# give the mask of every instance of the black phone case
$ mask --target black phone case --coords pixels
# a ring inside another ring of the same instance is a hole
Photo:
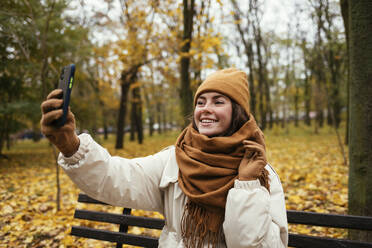
[[[66,122],[68,110],[70,99],[71,92],[74,81],[75,66],[76,65],[72,64],[64,67],[61,72],[59,80],[59,86],[58,88],[63,90],[63,96],[62,94],[63,103],[62,107],[63,111],[63,115],[53,123],[56,127],[60,127],[64,125]]]

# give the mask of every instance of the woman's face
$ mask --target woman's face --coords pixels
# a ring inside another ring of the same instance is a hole
[[[196,126],[200,134],[203,134],[210,137],[213,136],[217,136],[223,134],[230,126],[232,119],[232,104],[230,99],[226,96],[220,93],[214,92],[207,92],[200,95],[197,100],[194,112],[194,118]]]

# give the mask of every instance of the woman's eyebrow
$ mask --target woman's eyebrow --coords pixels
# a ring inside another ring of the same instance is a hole
[[[222,97],[222,98],[226,98],[227,97],[221,94],[220,94],[218,95],[213,96],[213,99],[216,99]]]
[[[223,98],[227,98],[227,97],[221,94],[219,94],[214,96],[213,95],[212,99]],[[207,98],[204,96],[200,96],[196,99],[201,99],[205,100]]]

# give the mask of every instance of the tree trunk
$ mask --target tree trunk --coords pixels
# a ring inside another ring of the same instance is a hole
[[[145,92],[144,95],[146,105],[147,113],[149,121],[149,136],[153,136],[154,130],[154,121],[155,123],[154,116],[154,107],[150,100],[150,94],[147,92]],[[154,98],[153,94],[152,96],[151,95],[152,99]]]
[[[134,141],[135,139],[135,134],[137,130],[136,127],[137,110],[136,105],[134,98],[134,89],[132,89],[131,107],[130,122],[130,141]]]
[[[305,89],[304,93],[305,105],[305,124],[308,126],[312,125],[311,124],[310,114],[311,102],[311,89],[309,80],[308,75],[306,69],[305,71],[305,83],[304,87]]]
[[[304,82],[304,88],[305,114],[304,121],[307,126],[310,126],[311,124],[310,114],[311,104],[311,85],[309,75],[308,73],[309,69],[309,64],[306,59],[306,58],[308,55],[307,49],[306,46],[306,41],[304,38],[302,41],[303,58],[304,68],[304,73],[305,77]]]
[[[324,81],[323,72],[319,64],[316,69],[316,79],[317,81],[315,86],[316,88],[315,100],[316,120],[317,124],[316,126],[315,133],[319,133],[317,131],[317,128],[322,128],[324,124],[324,116],[323,103],[323,99],[322,84]]]
[[[202,70],[203,56],[198,56],[197,60],[196,58],[193,64],[193,68],[194,74],[193,72],[193,77],[194,83],[195,81],[198,86],[202,83],[201,74]],[[202,26],[201,22],[198,26],[197,24],[197,31],[196,38],[197,46],[200,46],[201,38]],[[199,10],[198,16],[202,17],[204,15],[205,3],[204,1],[201,1],[200,12]],[[207,23],[204,23],[204,29],[206,30],[208,29],[207,24],[209,22],[205,22]]]
[[[294,104],[295,114],[294,119],[295,123],[295,127],[298,127],[299,125],[299,88],[296,84],[295,89]]]
[[[263,64],[263,70],[264,74],[263,77],[264,81],[265,97],[265,101],[266,111],[265,120],[268,113],[269,121],[269,129],[272,129],[273,125],[273,112],[271,104],[271,100],[270,87],[271,80],[267,79],[269,74],[267,70],[267,66],[268,62],[267,62],[269,58],[268,57],[270,53],[268,50],[269,49],[268,46],[263,43],[263,47],[265,51],[266,57]]]
[[[4,117],[2,118],[3,122],[1,123],[0,124],[0,155],[2,155],[2,152],[4,148],[5,143],[6,145],[6,141],[9,131],[9,124],[11,120],[10,118],[11,118],[9,114],[4,114]]]
[[[318,127],[321,128],[324,126],[324,111],[323,109],[319,109],[317,112],[317,115]]]
[[[11,144],[10,134],[11,133],[7,132],[6,137],[6,145],[8,152],[10,150]]]
[[[341,120],[341,102],[339,90],[340,86],[340,81],[341,81],[339,76],[340,74],[340,62],[335,60],[333,53],[331,53],[330,56],[332,58],[328,58],[331,60],[331,66],[334,67],[331,71],[331,91],[330,98],[333,117],[335,123],[333,123],[335,127],[336,128],[340,128],[339,127]]]
[[[139,86],[132,89],[132,96],[131,117],[131,121],[130,140],[134,142],[135,138],[135,137],[137,133],[137,140],[139,144],[143,144],[143,134],[142,113],[142,105]]]
[[[281,126],[282,129],[286,128],[287,120],[286,107],[286,97],[284,97],[285,100],[283,101],[282,102],[282,111]],[[286,92],[286,89],[283,91]],[[283,94],[286,96],[286,93]]]
[[[118,149],[122,149],[123,147],[124,139],[124,135],[125,119],[127,108],[128,92],[131,84],[135,82],[137,75],[138,70],[142,64],[141,65],[137,65],[132,67],[128,70],[127,71],[123,71],[121,77],[121,95],[119,111],[118,119],[117,132],[115,148]]]
[[[254,71],[253,66],[253,53],[252,44],[249,44],[249,47],[247,55],[249,71],[249,76],[248,74],[249,81],[250,99],[250,110],[253,116],[254,115],[256,114],[256,92],[254,84],[254,79],[253,75]]]
[[[316,117],[317,127],[322,128],[324,124],[324,114],[323,105],[322,94],[321,83],[318,81],[316,84],[316,89],[317,91],[315,99]],[[318,77],[319,79],[319,76]]]
[[[107,140],[108,138],[108,127],[105,119],[104,122],[104,140]]]
[[[333,124],[332,116],[333,112],[331,108],[330,99],[328,99],[327,108],[327,123],[329,126],[333,126],[334,122]]]
[[[272,129],[273,127],[273,111],[271,103],[270,86],[269,87],[268,79],[266,79],[265,89],[266,95],[266,104],[268,109],[269,117],[269,129]]]
[[[279,125],[279,121],[280,104],[277,104],[278,101],[279,91],[278,87],[274,87],[274,92],[272,92],[272,95],[275,96],[273,100],[274,100],[274,102],[271,106],[272,111],[272,117],[270,118],[272,121],[271,125],[270,129],[271,128],[275,125]],[[278,74],[279,70],[278,65],[279,57],[275,56],[275,58],[271,60],[273,61],[276,60],[275,65],[273,62],[271,67],[272,77],[271,81],[272,81],[271,85],[276,85],[279,79],[278,78]]]
[[[257,52],[258,72],[258,79],[259,99],[259,108],[261,120],[261,126],[260,126],[262,130],[265,130],[266,126],[266,117],[267,111],[266,113],[266,108],[264,105],[265,99],[264,101],[265,93],[265,84],[266,84],[265,80],[264,69],[264,65],[261,51],[262,47],[262,43],[261,32],[259,25],[257,23],[257,27],[253,25],[253,27],[255,31],[255,39]]]
[[[151,115],[149,117],[149,136],[152,137],[154,132],[154,117],[155,116]]]
[[[349,129],[350,111],[350,81],[351,81],[350,77],[350,73],[349,56],[349,48],[347,57],[348,55],[347,61],[348,59],[347,65],[348,63],[347,70],[347,95],[346,93],[347,97],[346,114],[346,120],[345,137],[345,145],[348,145],[349,139]]]
[[[180,93],[182,114],[184,118],[184,128],[188,125],[189,121],[188,118],[192,112],[193,108],[193,104],[192,93],[190,86],[190,76],[189,72],[190,62],[190,55],[188,54],[190,50],[191,44],[193,27],[194,5],[194,0],[183,0],[183,35],[181,51],[181,69],[180,67],[181,75],[181,84]]]
[[[341,99],[339,91],[340,86],[341,71],[340,73],[341,61],[339,58],[340,52],[341,49],[338,49],[339,46],[337,46],[336,39],[332,34],[333,18],[329,12],[330,5],[329,0],[326,0],[324,6],[324,15],[328,25],[320,25],[327,39],[328,43],[326,50],[326,60],[328,64],[328,70],[330,73],[330,94],[327,94],[330,108],[332,115],[329,119],[329,123],[332,123],[336,129],[339,127],[341,119],[340,117],[341,111]]]
[[[161,118],[162,120],[161,115],[162,117],[161,110],[162,112],[161,108],[161,104],[159,101],[156,105],[156,114],[158,127],[157,130],[160,135],[163,132],[162,127],[162,122]]]
[[[316,85],[317,95],[315,99],[317,125],[315,127],[315,133],[318,133],[318,127],[322,128],[324,123],[324,109],[323,111],[324,106],[322,90],[322,85],[325,85],[326,80],[324,68],[325,68],[324,64],[323,55],[324,51],[322,49],[323,45],[323,41],[321,33],[324,23],[322,17],[323,9],[323,5],[324,5],[323,1],[319,1],[319,9],[316,9],[317,23],[317,30],[315,39],[316,39],[314,46],[314,51],[317,53],[315,61],[316,64],[315,67]]]
[[[162,124],[164,132],[167,132],[168,130],[167,123],[166,112],[167,114],[166,110],[166,106],[164,102],[162,105]]]
[[[349,214],[356,215],[372,216],[372,151],[372,86],[372,37],[371,33],[372,27],[372,1],[368,0],[349,0],[349,33],[350,71],[351,75],[350,88],[350,92],[349,153],[350,162],[349,175]],[[352,231],[349,236],[357,239],[372,242],[372,232]]]
[[[349,108],[350,110],[349,103],[350,98],[349,96],[349,92],[350,86],[349,88],[350,80],[350,72],[349,53],[349,21],[348,4],[348,0],[341,0],[340,3],[342,16],[345,28],[346,41],[347,45],[347,63],[346,61],[347,67],[347,95],[347,106],[346,104],[347,112],[346,120],[345,137],[345,143],[347,146],[349,139]]]
[[[124,133],[125,119],[127,108],[127,100],[130,83],[122,82],[121,87],[121,95],[119,111],[118,120],[116,142],[115,148],[117,149],[121,149],[123,148],[124,140]]]
[[[0,159],[3,154],[2,153],[5,142],[5,133],[1,128],[0,126]]]
[[[260,128],[263,130],[265,130],[266,126],[266,112],[264,106],[264,89],[261,82],[257,82],[259,83],[258,91],[259,89],[259,108],[261,120],[260,121]]]
[[[133,100],[135,104],[134,106],[135,112],[135,116],[134,114],[135,120],[135,129],[137,133],[137,140],[139,144],[142,144],[143,142],[143,137],[144,139],[143,132],[142,113],[142,105],[140,91],[140,87],[137,87],[133,89]]]

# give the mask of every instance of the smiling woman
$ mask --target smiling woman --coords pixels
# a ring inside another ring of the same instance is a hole
[[[197,98],[194,113],[194,119],[196,127],[200,134],[206,135],[210,137],[220,135],[226,132],[226,130],[230,127],[231,123],[232,115],[232,104],[231,100],[227,97],[219,93],[215,92],[208,92],[202,94]]]
[[[264,137],[249,109],[249,91],[245,72],[230,68],[213,73],[201,84],[195,95],[193,121],[182,132],[174,145],[151,156],[132,159],[112,156],[86,133],[76,137],[74,116],[70,111],[66,124],[60,128],[52,127],[51,122],[62,114],[53,108],[62,103],[56,97],[61,93],[54,90],[42,104],[43,117],[41,121],[42,131],[62,152],[59,158],[59,163],[77,186],[92,198],[114,205],[160,212],[165,216],[166,221],[159,240],[159,247],[197,248],[208,247],[286,247],[288,240],[288,230],[283,190],[278,176],[272,167],[267,163]]]

